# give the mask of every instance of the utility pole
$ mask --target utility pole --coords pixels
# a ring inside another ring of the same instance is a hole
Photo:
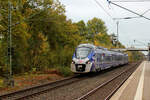
[[[117,45],[119,48],[119,21],[117,21],[116,25],[117,23]]]
[[[9,10],[8,8],[9,12],[8,10],[8,38],[9,36],[8,42],[9,40],[8,45],[8,51],[9,65],[9,80],[8,85],[12,86],[13,87],[14,86],[14,82],[12,74],[12,36],[11,32],[12,18],[11,12],[12,10],[12,6],[10,0],[8,3]]]

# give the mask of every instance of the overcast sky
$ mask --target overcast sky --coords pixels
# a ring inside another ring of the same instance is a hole
[[[83,20],[86,22],[94,17],[101,18],[105,23],[108,29],[108,34],[115,33],[116,33],[116,20],[111,19],[113,18],[117,18],[132,17],[138,16],[125,10],[116,6],[111,4],[110,6],[107,1],[108,0],[97,0],[103,7],[107,12],[107,13],[94,1],[96,0],[60,0],[61,3],[65,5],[66,10],[66,14],[68,18],[68,19],[72,19],[73,22],[77,22],[81,20]],[[149,41],[150,43],[150,20],[149,20],[142,18],[135,18],[133,19],[119,20],[119,39],[123,45],[124,44],[127,48],[128,45],[128,47],[134,44],[134,40],[137,40],[145,43],[146,45]],[[146,1],[144,2],[113,2],[115,3],[122,6],[141,14],[150,9],[150,0],[137,0],[140,1]],[[149,18],[150,18],[150,11],[143,15]],[[136,42],[137,46],[135,46],[141,48],[144,46],[139,46],[137,45],[142,45],[142,43]],[[138,1],[136,0],[127,0],[130,1]],[[122,1],[128,1],[126,0],[119,0]],[[111,0],[114,1],[118,1],[116,0]],[[110,14],[107,14],[108,13]]]

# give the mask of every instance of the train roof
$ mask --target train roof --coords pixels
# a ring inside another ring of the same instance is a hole
[[[86,47],[93,48],[93,49],[97,47],[92,44],[81,44],[77,46],[80,47]]]
[[[128,54],[121,52],[120,52],[109,50],[106,48],[100,46],[96,46],[92,44],[88,43],[84,43],[86,44],[81,44],[76,47],[87,47],[92,48],[96,50],[97,50],[97,52],[105,53],[113,55],[113,54],[118,55],[124,55],[128,56]]]
[[[97,46],[97,49],[107,50],[109,49],[99,46]]]

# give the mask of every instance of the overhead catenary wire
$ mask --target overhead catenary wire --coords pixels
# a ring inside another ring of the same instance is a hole
[[[102,8],[103,11],[112,19],[114,19],[112,17],[104,8],[97,0],[94,0],[99,7]]]
[[[112,18],[115,20],[127,19],[138,18],[143,18],[140,16],[136,16],[134,17],[130,17],[118,18]],[[145,15],[146,13],[150,11],[150,9],[147,10],[143,13],[140,15]]]
[[[113,18],[105,9],[97,0],[94,0],[97,5],[110,17],[112,21],[114,21]],[[114,32],[113,31],[113,33],[114,33]]]
[[[107,0],[109,4],[112,4],[126,10],[132,13],[144,18],[148,20],[150,20],[150,18],[144,16],[129,9],[119,5],[111,1]]]
[[[147,44],[144,44],[146,43],[138,40],[134,40],[134,43],[137,42],[143,45],[147,46]]]
[[[146,10],[143,14],[140,15],[143,15],[150,11],[150,9]]]
[[[113,0],[115,1],[112,0],[112,2],[150,2],[150,0]]]

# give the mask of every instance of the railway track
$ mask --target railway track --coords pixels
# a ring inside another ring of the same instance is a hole
[[[139,62],[137,63],[130,68],[122,72],[118,75],[105,82],[102,84],[101,84],[87,93],[76,99],[77,100],[109,100],[112,96],[122,85],[130,76],[141,62]],[[121,81],[118,81],[119,80]]]
[[[54,82],[44,84],[32,87],[26,89],[20,90],[6,94],[2,95],[0,95],[0,100],[20,100],[30,97],[40,94],[47,91],[52,91],[50,90],[56,89],[60,87],[62,87],[66,85],[73,84],[71,83],[77,82],[84,79],[86,78],[81,76],[81,75],[77,75],[75,76],[61,80]]]
[[[25,99],[27,100],[33,98],[37,96],[48,92],[59,88],[64,87],[77,82],[84,80],[89,78],[90,77],[86,77],[81,75],[78,75],[70,78],[68,78],[54,82],[50,83],[48,83],[37,86],[32,87],[25,89],[10,93],[2,95],[0,95],[0,100],[20,100]],[[126,76],[128,75],[123,75],[123,73],[125,73],[129,71],[129,69],[121,73],[115,77],[114,77],[110,80],[109,80],[106,82],[100,85],[94,89],[90,91],[86,94],[77,99],[78,100],[86,100],[84,99],[92,100],[96,100],[98,99],[93,98],[96,94],[98,97],[97,92],[99,91],[103,91],[103,89],[105,90],[110,83],[114,82],[114,80],[118,78],[122,78],[124,77],[122,76]],[[106,100],[108,100],[113,94],[121,85],[119,85],[115,87],[117,89],[113,89],[109,94],[105,95]],[[136,67],[134,67],[139,64],[136,64],[136,65],[132,65],[133,67],[131,68],[132,70],[130,74],[128,76],[129,77],[133,71],[134,71]],[[121,83],[122,85],[123,83],[127,78]],[[107,69],[106,72],[108,71]],[[118,84],[117,82],[116,85]],[[104,99],[99,99],[102,100]],[[122,77],[120,77],[121,75]],[[103,94],[105,94],[104,92]]]

